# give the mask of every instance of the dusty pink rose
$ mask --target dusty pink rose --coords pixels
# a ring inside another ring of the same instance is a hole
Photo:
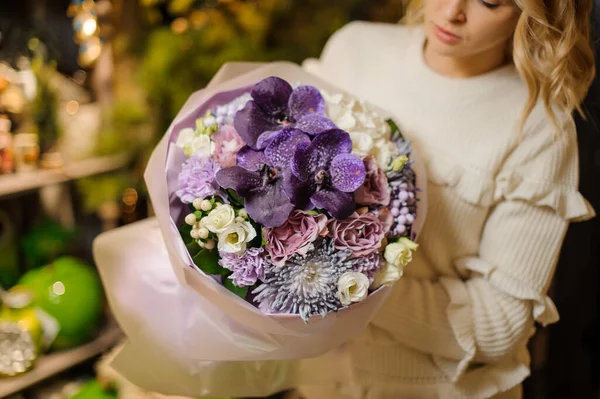
[[[390,199],[390,190],[387,178],[383,170],[379,168],[374,157],[370,156],[363,159],[366,172],[364,184],[355,191],[354,196],[356,203],[362,205],[381,205],[385,206],[389,205]]]
[[[271,256],[271,262],[277,266],[283,266],[288,259],[295,254],[306,255],[312,248],[312,244],[318,237],[327,235],[327,217],[322,214],[314,216],[299,210],[295,210],[286,221],[279,227],[268,229],[264,229],[264,236],[266,243],[265,248]]]
[[[328,225],[329,231],[328,235],[333,238],[335,247],[340,250],[349,249],[353,252],[353,257],[364,257],[378,250],[381,246],[386,233],[388,232],[393,222],[393,217],[388,209],[384,208],[377,214],[368,211],[367,207],[362,207],[345,220],[331,220]]]
[[[238,152],[245,144],[233,126],[229,125],[224,125],[210,137],[215,145],[213,155],[213,159],[223,168],[235,166],[236,162],[236,156]]]

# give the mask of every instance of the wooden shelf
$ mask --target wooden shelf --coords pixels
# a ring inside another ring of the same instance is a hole
[[[87,344],[70,350],[53,353],[40,357],[36,362],[34,368],[21,376],[2,379],[0,377],[0,398],[14,394],[85,361],[94,357],[102,353],[116,344],[123,335],[116,322],[111,321],[101,332],[95,340]]]
[[[30,172],[26,172],[7,175],[0,175],[0,197],[17,194],[45,186],[59,183],[116,170],[126,165],[129,159],[128,155],[124,154],[115,155],[92,158],[67,164],[63,168],[54,170],[45,170],[41,169]]]

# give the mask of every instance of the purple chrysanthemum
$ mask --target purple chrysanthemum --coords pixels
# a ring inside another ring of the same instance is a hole
[[[198,154],[191,157],[184,163],[181,171],[178,177],[179,185],[180,189],[176,191],[176,195],[185,203],[190,203],[197,198],[206,198],[215,195],[219,190],[219,186],[215,180],[215,176],[219,168],[210,158]]]
[[[334,123],[325,116],[325,102],[318,89],[311,86],[300,86],[294,89],[285,80],[275,77],[269,77],[256,84],[251,92],[252,100],[248,101],[243,109],[236,113],[234,125],[238,133],[249,147],[256,149],[261,149],[266,147],[271,139],[276,136],[278,132],[286,128],[297,128],[308,134],[313,135],[336,127]]]
[[[245,207],[250,217],[255,221],[269,228],[277,227],[284,223],[294,208],[290,200],[282,188],[290,166],[290,160],[294,153],[296,146],[302,143],[310,143],[309,137],[298,129],[283,129],[269,144],[264,151],[257,151],[247,146],[243,147],[237,154],[237,166],[221,169],[217,174],[216,178],[221,187],[234,189],[245,201]]]
[[[245,253],[241,256],[230,253],[222,253],[219,262],[220,266],[233,272],[229,277],[233,282],[234,285],[241,287],[252,286],[258,281],[264,280],[265,276],[265,262],[261,256],[263,249],[251,247],[247,249]]]
[[[312,141],[298,144],[291,160],[291,166],[285,180],[284,185],[285,192],[296,206],[302,209],[311,209],[315,207],[327,210],[335,219],[344,219],[351,215],[356,208],[352,193],[363,184],[366,173],[363,161],[358,157],[351,154],[352,148],[352,142],[348,133],[338,129],[333,129],[318,134]]]

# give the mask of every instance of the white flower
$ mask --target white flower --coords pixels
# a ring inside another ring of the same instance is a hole
[[[418,250],[418,244],[415,243],[407,238],[403,237],[404,238],[400,238],[398,242],[391,243],[387,245],[385,249],[384,256],[386,262],[402,268],[412,261],[412,252]]]
[[[196,154],[202,154],[206,156],[210,156],[212,152],[213,148],[213,144],[209,136],[205,134],[200,135],[195,137],[190,144],[191,148],[191,155]]]
[[[198,134],[196,130],[191,128],[185,128],[180,131],[176,143],[177,147],[183,149],[185,155],[189,157],[195,154],[202,154],[206,156],[211,156],[214,146],[209,136],[205,134]]]
[[[246,221],[247,222],[235,222],[218,234],[218,248],[219,252],[231,253],[242,256],[246,250],[247,244],[256,237],[256,232],[250,222]]]
[[[210,231],[214,233],[220,233],[226,230],[234,223],[235,219],[235,212],[232,206],[227,204],[224,204],[212,210],[206,217],[202,218],[200,222],[200,226],[205,228]]]
[[[418,250],[418,245],[409,239],[404,237],[397,242],[391,243],[386,246],[384,254],[384,257],[386,261],[379,272],[377,273],[371,286],[372,289],[376,289],[384,285],[390,285],[402,277],[406,265],[412,261],[412,252]]]
[[[368,290],[370,283],[368,277],[362,273],[352,272],[347,272],[340,277],[338,281],[338,296],[343,306],[347,306],[353,303],[363,301],[368,295]]]
[[[376,289],[384,285],[390,285],[394,283],[402,277],[403,273],[403,267],[385,262],[384,263],[378,273],[375,275],[373,283],[371,285],[371,289]]]
[[[347,94],[330,94],[322,90],[321,93],[326,102],[327,113],[327,117],[333,121],[339,128],[349,133],[353,143],[353,153],[358,156],[363,157],[369,155],[373,155],[382,169],[387,169],[390,160],[396,155],[397,151],[395,144],[390,141],[391,137],[391,129],[385,119],[379,115],[367,104]]]
[[[369,134],[362,132],[349,132],[349,134],[353,144],[353,154],[362,157],[366,157],[374,151],[374,143],[372,138]]]
[[[391,162],[395,158],[399,155],[399,151],[395,143],[393,142],[381,139],[374,143],[374,148],[371,154],[374,155],[380,168],[384,170],[387,170]]]

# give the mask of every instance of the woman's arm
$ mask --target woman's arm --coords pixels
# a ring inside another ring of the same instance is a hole
[[[503,360],[514,351],[525,344],[533,329],[534,320],[546,325],[558,321],[558,314],[551,300],[546,296],[560,252],[562,243],[570,221],[587,219],[594,216],[594,211],[578,191],[578,160],[575,131],[571,129],[556,135],[546,121],[540,118],[541,122],[525,136],[508,156],[495,181],[495,204],[488,215],[481,237],[478,253],[468,257],[453,260],[456,268],[469,278],[464,280],[444,275],[434,282],[407,277],[400,279],[389,301],[387,315],[396,314],[395,318],[375,319],[374,324],[388,332],[404,344],[434,355],[439,364],[439,358],[452,359],[460,362],[451,375],[457,379],[471,362],[493,363]]]
[[[472,271],[471,276],[466,282],[457,278],[443,277],[434,282],[406,276],[400,279],[387,305],[394,308],[384,314],[397,316],[375,319],[374,325],[388,331],[401,342],[426,353],[461,361],[463,370],[471,361],[489,363],[499,361],[516,349],[530,335],[534,318],[544,324],[556,321],[558,315],[551,302],[545,295],[559,256],[561,245],[569,223],[551,208],[533,205],[525,201],[503,201],[492,211],[486,223],[481,242],[479,256],[459,259],[456,263],[457,268]]]

